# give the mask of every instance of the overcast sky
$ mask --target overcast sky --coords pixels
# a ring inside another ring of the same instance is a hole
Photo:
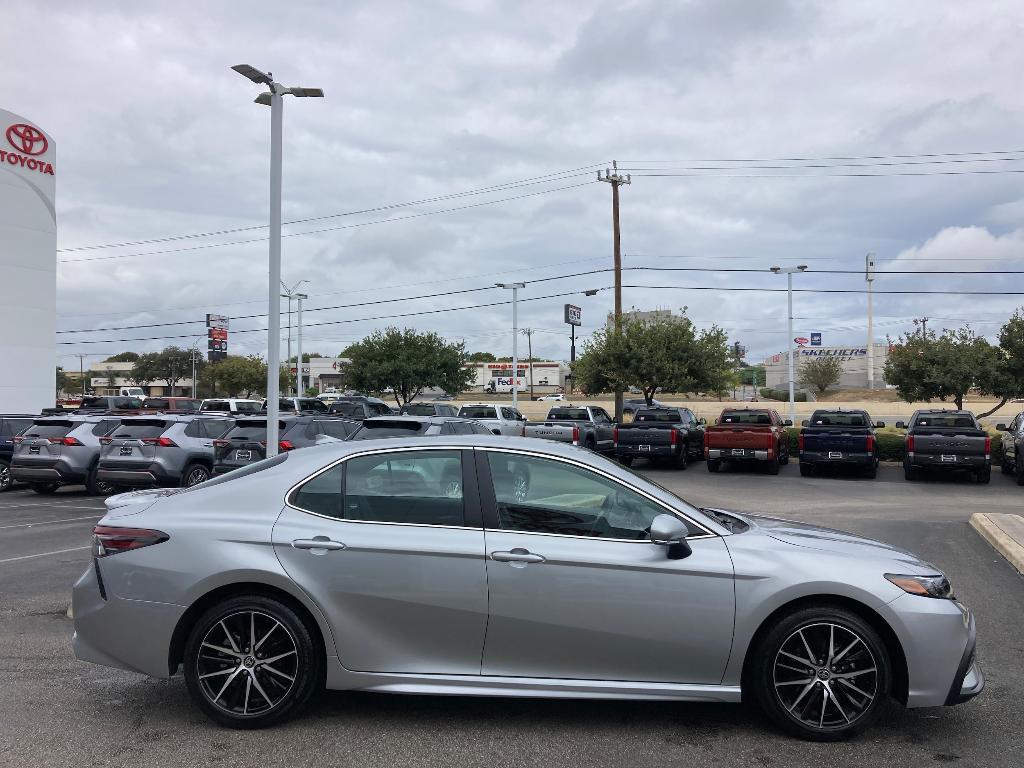
[[[511,352],[509,296],[497,289],[365,306],[354,305],[611,268],[610,186],[596,181],[596,171],[616,159],[634,178],[622,191],[623,266],[765,270],[773,264],[810,266],[795,282],[803,289],[864,289],[863,274],[811,274],[823,270],[862,270],[866,251],[877,253],[876,338],[913,329],[909,319],[927,314],[933,327],[971,325],[989,337],[1024,299],[1021,275],[884,275],[885,270],[1024,270],[1024,173],[958,173],[1024,170],[1022,93],[1024,5],[1017,2],[752,2],[739,0],[608,2],[206,2],[199,4],[7,1],[0,38],[5,75],[0,105],[43,125],[56,139],[58,155],[58,329],[63,331],[199,321],[195,324],[59,335],[59,354],[141,351],[194,343],[207,311],[236,317],[266,313],[268,176],[269,110],[252,102],[260,89],[228,69],[239,62],[272,71],[283,84],[323,87],[325,100],[288,100],[285,109],[284,220],[334,217],[285,227],[283,274],[288,283],[307,278],[309,298],[306,316],[306,349],[331,354],[388,323],[435,331],[476,351]],[[682,308],[703,328],[717,322],[759,359],[786,347],[786,293],[692,290],[696,287],[783,289],[786,281],[767,272],[630,271],[624,292],[625,308]],[[863,294],[796,293],[797,335],[822,330],[826,344],[864,344],[867,302]],[[520,303],[520,325],[535,328],[535,354],[568,357],[563,302],[581,303],[586,337],[612,307],[612,292],[549,298]],[[612,286],[609,271],[528,284],[521,299]],[[265,352],[264,318],[232,320],[231,352]],[[92,250],[71,249],[249,227],[233,234]],[[780,158],[825,158],[983,152],[991,154],[893,159],[776,162]],[[499,186],[503,189],[365,213],[355,212]],[[393,319],[363,319],[470,305],[481,308]],[[900,290],[958,291],[947,295],[884,294]],[[965,291],[1003,291],[1007,296],[968,296]]]

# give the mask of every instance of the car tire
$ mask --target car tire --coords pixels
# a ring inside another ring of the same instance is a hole
[[[918,478],[918,470],[912,466],[906,461],[904,461],[904,470],[905,480],[910,481],[916,481]]]
[[[210,479],[212,475],[210,468],[203,464],[193,463],[186,466],[182,474],[180,483],[182,487],[191,487],[205,481]]]
[[[95,467],[89,474],[85,485],[87,493],[93,496],[106,496],[115,493],[115,486],[108,482],[98,480],[98,471]]]
[[[872,462],[864,471],[864,477],[868,479],[875,479],[877,475],[878,466],[878,462]]]
[[[626,467],[631,467],[634,461],[633,457],[622,456],[617,459],[619,464]]]
[[[706,464],[707,470],[712,473],[718,473],[721,468],[721,460],[717,459],[707,459]]]
[[[59,483],[30,483],[29,486],[34,492],[43,495],[52,495],[59,489],[60,485]]]
[[[6,462],[0,461],[0,492],[4,492],[10,489],[14,483],[10,472],[10,465]]]
[[[781,462],[780,458],[777,454],[775,457],[767,461],[765,469],[768,474],[773,475],[779,475]]]
[[[679,455],[674,462],[677,469],[683,470],[687,469],[688,463],[688,453],[689,447],[684,441]]]
[[[1018,486],[1024,486],[1024,456],[1018,455],[1016,458],[1014,472],[1015,479]]]
[[[869,727],[885,705],[891,685],[891,665],[887,649],[875,629],[857,614],[842,608],[824,605],[799,609],[777,621],[752,650],[745,669],[744,686],[772,722],[792,735],[812,741],[837,741],[849,738]],[[832,653],[837,656],[836,663],[830,663]]]
[[[784,453],[781,452],[781,446],[780,444],[779,463],[784,466],[788,465],[790,457],[788,450]]]
[[[991,469],[990,467],[986,469],[978,471],[975,475],[976,481],[980,484],[989,484],[991,481]]]
[[[805,477],[811,477],[814,473],[814,467],[809,463],[800,462],[799,465],[800,476]]]
[[[257,595],[233,597],[208,609],[196,622],[189,635],[184,654],[184,675],[187,688],[193,700],[210,719],[224,726],[239,729],[255,729],[271,726],[296,715],[324,685],[324,656],[319,639],[291,607],[273,598]],[[270,666],[262,659],[276,659]]]

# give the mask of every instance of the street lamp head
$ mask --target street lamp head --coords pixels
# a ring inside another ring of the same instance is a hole
[[[240,64],[230,67],[235,71],[254,82],[260,84],[271,85],[273,81],[272,73],[265,73],[247,64]]]
[[[585,296],[593,296],[597,294],[599,290],[600,289],[591,289],[584,292]]]
[[[297,97],[316,97],[323,98],[324,94],[323,89],[317,88],[293,87],[285,90],[285,92]]]
[[[781,272],[781,267],[775,266],[774,266],[770,268],[770,271],[777,274]]]
[[[805,265],[798,265],[797,269],[798,269],[802,272],[807,270],[809,266]]]
[[[266,106],[271,106],[272,100],[272,94],[269,92],[264,92],[259,95],[255,100],[254,98],[254,103]]]
[[[525,283],[495,283],[495,287],[506,289],[525,288]]]

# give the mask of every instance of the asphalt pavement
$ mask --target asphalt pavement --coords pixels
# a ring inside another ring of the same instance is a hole
[[[239,732],[214,727],[190,704],[182,680],[160,681],[76,661],[70,651],[71,622],[65,616],[71,584],[89,564],[89,531],[102,512],[102,501],[70,488],[47,498],[18,488],[0,497],[0,766],[388,766],[756,766],[982,766],[1020,766],[1024,749],[1021,708],[1024,703],[1024,644],[1020,616],[1024,600],[1024,579],[967,525],[972,511],[1021,512],[1024,492],[1003,475],[994,474],[991,485],[978,485],[965,478],[907,483],[898,467],[884,466],[877,479],[800,477],[794,464],[777,476],[729,470],[713,476],[698,462],[685,471],[646,468],[639,462],[636,468],[696,504],[784,516],[871,536],[917,552],[947,572],[958,596],[975,610],[979,631],[978,654],[989,684],[980,698],[959,707],[907,711],[892,704],[875,728],[853,742],[821,745],[797,741],[774,731],[755,710],[745,706],[660,703],[414,697],[342,692],[326,693],[302,718],[266,732]]]

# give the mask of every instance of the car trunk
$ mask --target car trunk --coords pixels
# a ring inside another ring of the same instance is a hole
[[[267,423],[265,419],[255,420],[239,419],[231,430],[222,438],[214,440],[216,462],[221,465],[242,466],[261,460],[266,457]],[[288,427],[285,422],[279,422],[279,439],[283,438],[284,434]]]
[[[109,469],[122,468],[133,468],[140,464],[149,464],[156,456],[159,449],[158,440],[170,424],[167,420],[155,419],[138,419],[123,423],[108,436],[99,439],[103,446],[101,456],[104,467]]]
[[[929,455],[982,456],[986,454],[987,437],[980,429],[955,428],[936,429],[923,432],[915,429],[913,433],[913,449],[915,453]]]
[[[620,426],[617,431],[617,444],[622,445],[666,445],[672,443],[672,430],[678,427],[670,423],[664,423],[660,425],[646,424],[639,427],[635,421],[627,426]]]
[[[60,458],[65,447],[62,442],[76,426],[76,422],[68,420],[42,422],[35,423],[25,431],[17,445],[14,457],[20,461],[28,462],[51,463]]]
[[[760,449],[773,448],[774,437],[769,427],[753,428],[749,425],[738,425],[734,426],[716,426],[707,430],[707,445],[712,448],[729,448]]]

